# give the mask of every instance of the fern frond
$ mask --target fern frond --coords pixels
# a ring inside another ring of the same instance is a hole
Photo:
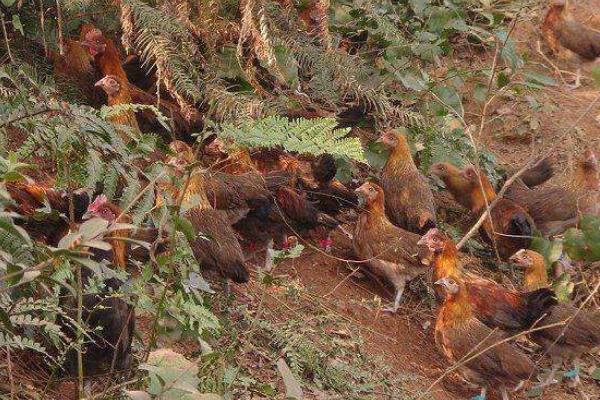
[[[342,157],[347,157],[356,161],[365,162],[362,146],[359,139],[347,137],[350,128],[336,129],[337,122],[334,118],[298,119],[290,121],[286,118],[273,116],[246,122],[239,125],[225,124],[219,128],[223,135],[233,138],[236,142],[247,146],[270,147],[282,146],[285,150],[300,153],[308,153],[316,155],[327,153]]]

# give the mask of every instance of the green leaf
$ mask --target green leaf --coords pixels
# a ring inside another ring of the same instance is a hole
[[[600,380],[600,368],[596,368],[592,373],[590,376],[592,379],[596,380]]]
[[[17,0],[1,0],[2,4],[7,7],[11,7],[16,1]]]
[[[543,74],[537,73],[530,71],[525,71],[523,72],[524,76],[528,78],[528,80],[538,83],[541,85],[546,86],[558,86],[558,84],[555,79],[549,76]]]
[[[13,14],[12,16],[12,20],[13,28],[17,30],[22,34],[20,35],[24,35],[23,25],[22,24],[18,14]]]
[[[102,218],[93,218],[88,220],[81,224],[79,231],[83,239],[83,240],[87,241],[96,238],[106,232],[109,225],[108,221]]]
[[[477,84],[474,89],[473,94],[473,96],[476,101],[480,103],[484,103],[487,99],[488,93],[488,87],[485,85],[481,84]]]
[[[502,71],[500,71],[497,75],[497,87],[500,89],[504,87],[510,83],[510,78]]]
[[[600,88],[600,66],[596,66],[591,69],[591,74],[594,81],[594,85],[598,88]]]
[[[407,73],[403,74],[398,73],[397,75],[400,80],[404,86],[408,89],[410,89],[418,92],[427,89],[427,87],[424,82],[411,73]]]
[[[193,224],[186,218],[182,216],[175,216],[175,229],[180,232],[182,232],[190,243],[196,239],[196,233]]]
[[[29,245],[31,246],[33,243],[28,233],[23,228],[19,226],[14,224],[10,219],[4,218],[0,218],[0,228],[20,238]]]

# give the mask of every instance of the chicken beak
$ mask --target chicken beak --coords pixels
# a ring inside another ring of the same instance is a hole
[[[88,211],[82,216],[82,220],[85,220],[83,221],[90,219],[94,217],[94,214],[92,212]]]
[[[95,87],[99,87],[103,86],[104,82],[104,78],[103,78],[99,80],[94,84]]]
[[[434,281],[434,285],[441,286],[445,286],[446,282],[446,278],[442,278],[440,279],[435,282]]]

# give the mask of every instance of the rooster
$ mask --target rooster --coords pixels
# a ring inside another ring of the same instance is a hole
[[[570,304],[560,303],[552,306],[546,311],[546,315],[537,325],[541,327],[548,325],[558,325],[530,333],[530,338],[544,349],[552,358],[552,370],[542,386],[546,386],[552,383],[556,372],[563,362],[573,362],[574,381],[577,385],[579,381],[580,356],[594,348],[600,346],[600,320],[597,315],[585,310],[581,310]],[[521,250],[511,257],[511,261],[516,265],[524,269],[524,290],[529,290],[533,288],[549,286],[544,257],[538,253],[530,250]]]
[[[549,307],[555,304],[552,291],[547,289],[534,290],[526,293],[521,293],[508,290],[499,284],[463,270],[458,259],[458,252],[453,241],[437,229],[434,228],[425,234],[419,241],[419,246],[424,246],[433,256],[433,269],[432,282],[448,277],[456,277],[461,279],[472,307],[472,311],[477,318],[490,328],[498,328],[508,331],[521,331],[529,328],[545,311]],[[438,298],[444,297],[437,290]]]
[[[438,316],[435,327],[435,342],[441,351],[452,364],[463,363],[458,369],[466,379],[482,388],[479,399],[485,399],[488,388],[498,388],[504,400],[509,400],[507,388],[519,387],[522,381],[530,379],[537,372],[537,368],[530,358],[523,353],[514,345],[503,341],[504,337],[502,333],[491,329],[476,317],[473,304],[467,288],[460,278],[449,276],[434,282],[444,290],[445,299]]]
[[[402,134],[391,131],[382,135],[378,140],[391,150],[390,155],[382,171],[380,181],[386,197],[386,208],[389,219],[396,225],[414,232],[423,233],[429,229],[436,226],[436,219],[433,195],[426,179],[418,170],[412,158],[406,137]]]
[[[392,224],[386,216],[384,202],[384,189],[368,181],[356,190],[360,204],[366,208],[360,213],[353,237],[353,247],[355,254],[375,276],[383,279],[394,286],[396,292],[393,305],[385,310],[394,313],[399,309],[406,282],[426,272],[426,268],[421,265],[414,255],[418,253],[418,248],[417,244],[420,238],[417,234],[407,231]]]
[[[535,228],[534,222],[524,209],[514,202],[502,197],[491,210],[480,229],[480,233],[487,242],[494,245],[502,259],[507,259],[519,249],[529,247]],[[473,167],[467,167],[460,173],[469,184],[467,192],[459,195],[468,197],[471,205],[471,210],[474,214],[479,215],[484,212],[487,208],[496,198],[496,194],[487,176]]]

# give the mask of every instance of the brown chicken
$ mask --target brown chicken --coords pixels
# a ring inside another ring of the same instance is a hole
[[[458,370],[464,377],[481,388],[481,394],[479,398],[485,399],[486,393],[489,388],[498,388],[504,400],[509,399],[507,389],[518,387],[522,381],[530,379],[537,371],[535,364],[515,346],[507,342],[499,344],[504,338],[502,333],[491,329],[479,320],[476,316],[469,292],[464,283],[458,277],[446,277],[434,282],[443,288],[445,295],[445,300],[440,310],[435,327],[435,340],[438,347],[451,364],[465,362]]]
[[[570,14],[568,8],[567,0],[554,0],[553,4],[549,9],[542,24],[541,30],[544,37],[553,53],[564,59],[569,59],[574,56],[584,61],[596,61],[600,56],[600,31],[594,30],[574,20]]]
[[[212,207],[206,193],[206,178],[203,171],[195,171],[192,176],[186,191],[183,195],[182,208],[186,210],[184,216],[190,221],[194,228],[197,236],[190,244],[195,257],[202,267],[219,272],[223,277],[228,278],[238,283],[246,283],[249,279],[249,274],[244,259],[241,247],[234,231],[226,217]]]
[[[588,214],[600,216],[600,171],[598,167],[598,157],[596,151],[589,149],[584,152],[582,159],[579,160],[576,167],[574,179],[572,181],[572,189],[577,195],[577,207],[579,215]]]
[[[85,213],[90,202],[88,195],[84,190],[70,191],[60,189],[48,188],[29,179],[24,182],[6,182],[6,188],[15,204],[9,208],[27,218],[17,220],[17,224],[22,224],[35,240],[49,245],[56,246],[62,237],[69,232],[69,222],[80,222],[82,217]],[[73,215],[74,221],[70,221],[70,200],[71,196],[73,200]]]
[[[395,312],[399,307],[406,283],[428,270],[417,260],[419,235],[407,231],[392,224],[386,216],[384,203],[385,201],[383,189],[373,183],[367,182],[356,190],[360,203],[365,207],[359,216],[353,237],[353,247],[355,255],[367,268],[374,275],[393,285],[396,291],[393,306],[385,310]]]
[[[600,345],[600,321],[595,313],[579,309],[571,304],[560,303],[549,308],[546,312],[546,316],[535,325],[541,327],[548,325],[564,323],[560,325],[551,327],[530,333],[530,338],[544,349],[545,354],[549,354],[552,359],[552,371],[542,386],[546,386],[552,383],[557,370],[565,362],[572,361],[575,374],[575,383],[579,382],[578,374],[580,363],[580,358],[583,354]],[[549,284],[543,255],[530,250],[521,250],[510,259],[515,264],[524,268],[524,284],[525,290],[538,287],[545,287]]]
[[[507,259],[520,249],[529,247],[535,230],[534,222],[524,209],[510,199],[502,198],[495,205],[481,227],[480,232],[483,239],[496,248],[501,258]],[[488,178],[484,173],[480,173],[473,167],[467,167],[461,173],[469,184],[468,190],[459,196],[467,196],[471,205],[471,210],[474,214],[481,215],[497,196]]]
[[[429,174],[435,176],[443,181],[445,187],[459,204],[468,209],[471,210],[473,206],[472,198],[464,194],[469,192],[470,186],[468,182],[462,174],[460,169],[452,164],[445,162],[440,162],[432,165],[429,170]]]
[[[108,97],[108,105],[113,106],[121,104],[131,104],[132,102],[128,91],[123,90],[127,82],[120,81],[118,77],[112,75],[108,75],[96,82],[95,86],[102,88]],[[123,111],[111,117],[110,119],[113,124],[127,126],[131,128],[131,132],[124,132],[123,130],[119,130],[120,135],[125,143],[129,143],[131,140],[131,135],[135,136],[139,136],[140,130],[137,119],[133,110],[123,110]]]
[[[433,195],[426,179],[418,170],[412,158],[408,143],[405,135],[392,131],[383,134],[378,141],[382,143],[391,150],[389,157],[382,171],[380,181],[386,197],[386,211],[390,221],[396,225],[414,232],[423,233],[429,229],[436,226],[436,219]]]
[[[521,331],[528,328],[551,306],[556,304],[551,290],[547,289],[536,290],[525,293],[511,291],[493,281],[489,280],[463,270],[458,259],[458,252],[453,241],[434,227],[421,238],[418,245],[426,247],[429,253],[433,254],[433,268],[432,281],[435,282],[443,278],[450,277],[461,278],[471,305],[472,311],[476,318],[492,329],[498,328],[508,331]],[[436,290],[439,299],[443,298],[442,293]]]
[[[506,196],[520,205],[529,213],[534,220],[538,229],[546,236],[556,235],[564,232],[567,228],[575,226],[578,220],[578,214],[593,214],[597,215],[600,210],[597,205],[599,198],[597,164],[596,154],[591,150],[587,150],[577,164],[574,176],[567,188],[553,187],[530,189],[518,181],[507,192]]]

